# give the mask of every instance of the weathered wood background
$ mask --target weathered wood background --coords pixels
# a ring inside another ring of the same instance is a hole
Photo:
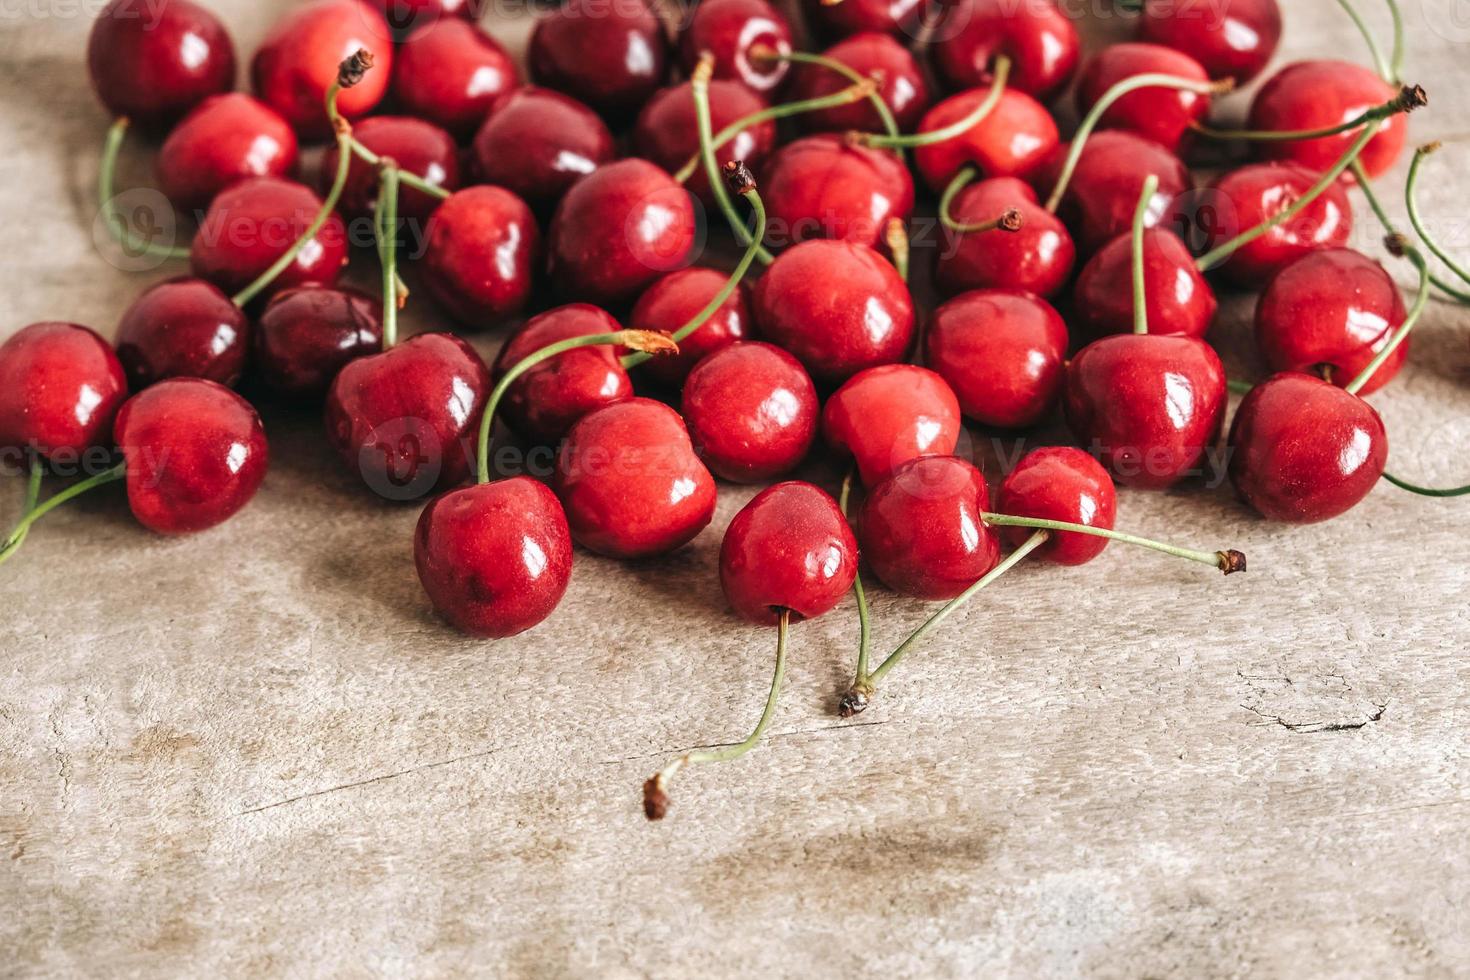
[[[178,541],[150,536],[130,519],[120,494],[99,494],[48,519],[0,580],[0,974],[216,975],[482,972],[510,976],[866,975],[1333,976],[1470,974],[1470,582],[1466,503],[1417,499],[1385,485],[1343,520],[1298,530],[1266,525],[1220,490],[1121,495],[1122,523],[1186,543],[1247,550],[1251,573],[1225,580],[1205,569],[1117,548],[1082,570],[1023,566],[960,615],[891,680],[859,723],[841,723],[831,707],[850,670],[857,627],[851,604],[797,630],[789,690],[768,745],[737,764],[686,772],[664,825],[644,823],[638,784],[673,752],[743,736],[765,694],[773,634],[741,624],[725,609],[714,572],[721,530],[750,492],[724,487],[718,518],[693,546],[664,561],[626,567],[581,553],[568,598],[549,622],[513,642],[481,643],[458,636],[431,616],[413,573],[409,541],[417,510],[372,500],[329,454],[314,414],[268,410],[275,465],[256,502],[226,527]],[[37,0],[0,7],[0,210],[8,230],[0,337],[36,319],[69,319],[107,330],[150,276],[115,270],[95,248],[93,186],[104,117],[88,89],[81,59],[93,3]],[[1392,469],[1431,484],[1470,478],[1470,314],[1435,302],[1402,378],[1374,399],[1393,433]],[[1454,0],[1407,0],[1411,80],[1428,86],[1434,105],[1413,119],[1413,139],[1448,142],[1424,187],[1426,210],[1447,243],[1468,255],[1470,19]],[[1331,0],[1292,0],[1283,59],[1324,54],[1363,59],[1362,42]],[[214,0],[247,57],[285,1]],[[1246,342],[1250,298],[1227,299],[1217,337],[1235,374],[1259,373]],[[930,611],[878,592],[879,647],[887,650]],[[1105,12],[1088,14],[1091,44],[1129,29]],[[1372,217],[1360,216],[1357,247],[1381,255]],[[23,487],[5,480],[0,520],[14,517]],[[146,149],[125,157],[125,180],[146,180]],[[524,18],[495,28],[519,38]]]

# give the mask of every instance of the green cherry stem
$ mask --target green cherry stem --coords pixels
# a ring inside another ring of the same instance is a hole
[[[1430,489],[1413,484],[1399,478],[1387,472],[1383,472],[1383,478],[1395,486],[1408,492],[1423,496],[1437,498],[1449,498],[1470,495],[1470,486],[1465,486],[1449,489]]]
[[[1373,33],[1360,13],[1350,0],[1338,0],[1338,4],[1357,27],[1367,47],[1376,72],[1386,82],[1393,83],[1397,76],[1395,69],[1384,56]],[[1401,58],[1400,41],[1396,32],[1395,43],[1395,56]],[[1395,18],[1396,26],[1398,21],[1397,12],[1395,7]]]
[[[1370,123],[1387,119],[1396,114],[1411,112],[1427,104],[1427,95],[1421,86],[1404,86],[1394,98],[1367,110],[1352,119],[1332,126],[1309,130],[1220,130],[1198,123],[1190,123],[1192,131],[1209,138],[1219,140],[1242,140],[1256,142],[1278,142],[1306,140],[1328,137],[1352,131]]]
[[[442,187],[428,182],[419,176],[407,171],[400,171],[398,178],[403,185],[431,196],[439,200],[444,200],[451,196],[450,192]],[[377,167],[381,166],[384,158],[361,144],[354,136],[351,140],[351,152],[370,165]]]
[[[83,480],[56,494],[44,502],[37,505],[32,502],[0,549],[0,563],[5,562],[17,551],[28,535],[30,527],[42,517],[57,507],[99,486],[123,479],[126,474],[126,463],[122,462],[107,470]],[[33,469],[31,481],[38,485],[37,471]]]
[[[1390,84],[1396,84],[1402,76],[1403,63],[1405,59],[1405,35],[1402,14],[1397,0],[1386,0],[1386,4],[1389,9],[1392,22],[1393,36],[1392,50],[1390,62]]]
[[[859,86],[870,81],[845,63],[825,55],[794,51],[783,53],[766,44],[756,44],[749,49],[748,58],[753,62],[766,62],[808,64],[821,67],[840,75],[852,85]],[[878,116],[887,135],[895,137],[900,136],[900,130],[888,104],[874,87],[867,92],[867,98]]]
[[[939,202],[939,216],[942,227],[958,234],[977,233],[999,230],[1014,233],[1023,227],[1023,216],[1019,209],[1009,208],[993,219],[984,222],[964,223],[957,221],[951,213],[952,202],[964,188],[972,183],[978,175],[978,169],[972,165],[967,165],[957,172],[946,187]]]
[[[1227,390],[1232,393],[1242,395],[1247,394],[1255,387],[1253,383],[1237,380],[1227,380]]]
[[[1423,255],[1404,238],[1400,237],[1390,237],[1385,243],[1391,253],[1407,258],[1412,262],[1419,274],[1418,292],[1406,318],[1390,340],[1374,358],[1345,389],[1349,394],[1357,394],[1382,365],[1407,338],[1421,318],[1430,297],[1428,265]]]
[[[872,147],[899,150],[907,148],[919,148],[944,142],[962,135],[984,120],[994,109],[1004,95],[1011,68],[1011,60],[1002,54],[996,58],[992,74],[993,78],[987,95],[970,113],[955,122],[936,130],[904,135],[854,133],[850,138],[859,143]]]
[[[1189,549],[1106,528],[1047,519],[990,513],[983,513],[982,520],[988,525],[1021,527],[1060,532],[1069,532],[1099,537],[1145,548],[1184,559],[1210,565],[1219,569],[1226,575],[1246,570],[1246,556],[1239,551],[1231,550],[1208,552]]]
[[[1424,159],[1439,150],[1442,144],[1433,142],[1417,148],[1413,156],[1405,188],[1405,200],[1409,220],[1415,232],[1429,250],[1458,277],[1466,282],[1470,282],[1470,272],[1447,253],[1429,233],[1423,221],[1417,201],[1417,187]]]
[[[705,51],[691,75],[690,81],[696,112],[701,158],[709,184],[739,243],[746,248],[755,243],[757,256],[763,264],[769,264],[775,259],[747,229],[735,208],[725,183],[721,178],[721,169],[716,160],[714,152],[708,89],[714,66],[714,55]]]
[[[99,207],[108,230],[124,249],[132,253],[164,259],[189,259],[190,248],[158,245],[137,238],[117,210],[114,203],[114,185],[116,168],[121,147],[130,123],[126,116],[117,118],[108,130],[99,167],[97,188]]]
[[[406,299],[404,292],[400,290],[396,267],[398,221],[397,212],[400,171],[392,160],[384,160],[381,165],[379,190],[375,212],[375,227],[382,277],[383,308],[382,349],[387,350],[396,344],[397,326],[397,314]]]
[[[895,268],[900,278],[906,283],[909,279],[910,257],[910,240],[903,220],[896,216],[889,219],[884,228],[884,240],[889,250]]]
[[[1150,205],[1158,189],[1159,181],[1155,174],[1150,173],[1146,178],[1132,219],[1131,240],[1131,268],[1134,314],[1134,334],[1148,334],[1147,294],[1144,271],[1144,231]]]
[[[855,575],[852,589],[858,612],[860,633],[858,659],[853,683],[839,703],[839,714],[843,717],[850,717],[864,710],[871,692],[869,684],[869,671],[871,640],[870,613],[860,573]],[[855,473],[850,469],[844,478],[839,495],[839,507],[845,519],[849,516],[849,502]]]
[[[39,457],[33,455],[30,460],[28,485],[21,517],[21,521],[34,510],[39,500],[44,469]],[[5,540],[4,547],[11,550],[18,549],[29,533],[29,524],[22,529],[18,525]]]
[[[1361,160],[1355,159],[1350,166],[1358,186],[1389,237],[1400,237],[1401,233],[1388,215],[1381,202],[1372,188],[1371,180],[1362,165]],[[1457,302],[1466,305],[1470,305],[1470,292],[1457,288],[1435,275],[1431,275],[1430,283]]]

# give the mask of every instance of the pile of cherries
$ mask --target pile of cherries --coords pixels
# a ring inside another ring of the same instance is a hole
[[[953,610],[1025,557],[1082,565],[1114,539],[1239,572],[1244,555],[1163,545],[1115,529],[1117,483],[1147,491],[1194,485],[1223,437],[1230,382],[1207,337],[1221,285],[1260,291],[1255,338],[1274,375],[1249,389],[1223,442],[1235,490],[1266,519],[1304,523],[1344,514],[1384,476],[1388,435],[1366,396],[1395,378],[1431,289],[1470,299],[1430,274],[1417,245],[1390,228],[1389,251],[1416,264],[1422,284],[1411,310],[1382,264],[1345,246],[1355,219],[1347,189],[1370,187],[1403,153],[1407,113],[1426,101],[1371,44],[1377,71],[1330,59],[1284,66],[1257,90],[1244,132],[1209,127],[1215,99],[1265,70],[1282,33],[1277,0],[1116,0],[1139,34],[1081,62],[1077,30],[1052,0],[810,0],[789,19],[764,0],[702,0],[677,25],[654,4],[567,0],[542,14],[529,41],[527,85],[511,56],[476,24],[476,0],[309,0],[283,15],[249,65],[253,94],[235,93],[235,49],[222,23],[190,0],[111,0],[93,27],[87,60],[98,96],[113,116],[98,183],[105,220],[124,247],[191,270],[146,288],[122,314],[111,344],[86,326],[56,321],[23,327],[0,348],[0,446],[30,463],[26,510],[0,552],[9,559],[44,513],[94,487],[121,480],[136,519],[159,534],[193,533],[224,522],[252,499],[268,467],[262,420],[233,386],[324,407],[327,437],[347,467],[385,498],[425,501],[411,549],[429,603],[456,628],[481,637],[510,637],[547,619],[568,589],[575,546],[623,560],[667,554],[697,537],[714,516],[718,480],[768,485],[728,525],[719,557],[721,585],[739,616],[778,629],[775,675],[761,721],[745,742],[679,757],[644,786],[647,815],[662,816],[672,775],[689,763],[734,758],[758,743],[777,705],[791,623],[823,615],[853,592],[862,626],[857,672],[841,712],[863,711],[883,677]],[[112,173],[130,127],[158,139],[156,186],[198,228],[187,250],[147,239],[115,210]],[[1076,443],[1026,453],[992,493],[980,468],[956,453],[965,420],[986,430],[1030,430],[1062,413]],[[883,662],[871,665],[860,561],[888,589],[945,605]],[[400,252],[446,327],[399,341]],[[820,439],[852,468],[839,494],[789,477]],[[1255,159],[1198,186],[1184,159],[1213,144],[1249,147]],[[376,251],[381,296],[335,285],[356,245]],[[694,264],[706,235],[727,224],[742,254],[734,271]],[[458,334],[519,321],[492,365]],[[931,261],[938,306],[919,311],[907,277],[917,259]],[[1046,105],[1071,88],[1083,121],[1067,142]],[[908,238],[917,199],[938,200],[938,240]],[[42,476],[81,462],[86,476],[42,500]],[[316,185],[299,181],[302,147],[326,142]],[[497,418],[519,441],[490,448]],[[549,462],[549,481],[530,474],[537,451]]]

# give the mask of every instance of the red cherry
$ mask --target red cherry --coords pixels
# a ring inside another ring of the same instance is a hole
[[[1173,202],[1194,186],[1189,171],[1177,157],[1155,141],[1131,132],[1115,131],[1094,132],[1086,142],[1057,213],[1074,234],[1080,251],[1090,254],[1121,233],[1128,232],[1145,182],[1150,173],[1158,178],[1159,186],[1145,220],[1146,228],[1160,225],[1171,212]],[[1038,172],[1033,184],[1046,192],[1054,186],[1070,147],[1063,143]]]
[[[1331,367],[1330,381],[1342,388],[1352,382],[1390,341],[1407,316],[1399,287],[1379,263],[1351,249],[1328,249],[1307,254],[1278,272],[1258,301],[1255,319],[1256,340],[1263,356],[1273,370],[1318,373],[1323,366]],[[1403,341],[1358,392],[1363,396],[1384,387],[1398,372],[1408,355],[1410,337]]]
[[[1165,489],[1196,472],[1220,434],[1227,402],[1225,370],[1214,350],[1203,341],[1191,337],[1127,334],[1105,337],[1080,350],[1068,366],[1064,400],[1066,419],[1077,440],[1100,458],[1122,484],[1145,489]]]
[[[1338,60],[1313,60],[1291,63],[1274,74],[1258,89],[1251,106],[1248,121],[1249,129],[1281,131],[1311,130],[1335,126],[1393,98],[1398,92],[1366,67]],[[1255,142],[1256,153],[1264,159],[1289,161],[1318,172],[1330,169],[1360,134],[1351,132],[1308,140]],[[1384,120],[1379,131],[1361,152],[1359,161],[1370,176],[1377,177],[1391,169],[1400,156],[1407,138],[1408,119],[1400,112]]]
[[[1294,204],[1317,182],[1319,175],[1303,167],[1289,164],[1268,163],[1245,166],[1216,179],[1191,207],[1193,224],[1202,231],[1208,250],[1272,218]],[[1258,289],[1282,268],[1311,251],[1346,245],[1353,227],[1352,210],[1345,189],[1337,182],[1296,215],[1237,250],[1219,268],[1233,283]]]
[[[1217,307],[1216,295],[1197,268],[1193,254],[1178,236],[1167,229],[1153,228],[1143,232],[1143,262],[1148,330],[1153,335],[1203,337],[1213,322]],[[1134,328],[1134,303],[1132,287],[1132,235],[1126,233],[1116,237],[1094,255],[1081,272],[1075,285],[1073,309],[1083,333],[1091,337],[1132,332]]]
[[[265,177],[243,180],[216,196],[199,227],[190,251],[192,272],[229,293],[239,292],[261,275],[303,235],[321,209],[322,201],[308,187],[291,181]],[[333,213],[324,226],[268,288],[272,292],[304,283],[332,285],[346,262],[346,230],[341,218]]]
[[[435,610],[459,630],[474,636],[502,638],[518,634],[544,621],[558,605],[569,584],[573,562],[572,542],[564,511],[553,493],[544,485],[528,477],[521,476],[451,491],[433,500],[420,515],[414,538],[414,559],[419,578]]]
[[[630,300],[662,274],[685,264],[695,241],[695,219],[690,197],[667,173],[645,160],[626,159],[600,167],[567,191],[550,225],[547,250],[549,275],[558,293],[607,306]]]
[[[214,382],[198,378],[174,378],[160,382],[128,400],[117,413],[114,436],[126,462],[126,488],[130,509],[142,525],[163,535],[197,532],[224,522],[244,507],[254,496],[268,469],[269,450],[261,420],[250,404],[234,392]]]
[[[954,392],[940,375],[926,368],[904,364],[891,364],[867,369],[853,376],[827,400],[822,416],[823,437],[835,450],[853,456],[863,483],[870,487],[883,480],[912,459],[927,456],[946,456],[954,452],[961,429],[961,409]]]
[[[852,35],[824,51],[823,56],[850,68],[862,77],[877,80],[879,95],[889,107],[901,133],[912,131],[930,106],[931,97],[922,72],[914,58],[905,47],[888,34],[870,32]],[[847,105],[801,114],[795,118],[806,132],[882,131],[883,123],[868,99]],[[833,95],[850,86],[849,81],[837,72],[818,64],[799,65],[792,86],[792,100],[807,100]],[[731,153],[733,159],[743,159],[737,154]]]
[[[1027,454],[1001,484],[997,504],[1002,514],[1113,529],[1116,515],[1116,494],[1113,481],[1105,469],[1090,455],[1074,447],[1046,447]],[[1033,553],[1038,557],[1063,566],[1082,565],[1097,557],[1108,544],[1108,539],[1074,532],[1053,532],[1044,544]],[[1009,526],[1002,529],[1002,535],[1012,547],[1018,547],[1035,532],[1028,528]]]
[[[1007,177],[989,179],[966,187],[953,199],[950,214],[960,224],[976,224],[992,221],[1011,208],[1021,213],[1021,228],[1015,232],[993,230],[959,233],[946,228],[944,244],[936,265],[936,284],[941,291],[951,295],[971,289],[1009,287],[1047,296],[1055,295],[1070,278],[1077,253],[1071,237],[1061,220],[1037,204],[1035,191],[1020,179]]]
[[[1061,90],[1070,80],[1080,57],[1080,41],[1072,21],[1050,0],[961,0],[950,5],[933,47],[935,63],[955,89],[987,85],[996,56],[1006,55],[1013,63],[1010,85],[1042,100]]]
[[[71,323],[42,322],[23,327],[0,345],[0,449],[29,449],[47,457],[62,455],[76,459],[91,446],[108,445],[114,416],[128,394],[124,369],[109,344],[90,328]]]
[[[392,29],[395,37],[402,37],[415,30],[448,18],[458,18],[472,23],[478,20],[483,5],[482,0],[363,0],[376,6]]]
[[[787,75],[789,64],[780,60],[753,60],[750,55],[751,49],[759,45],[771,48],[784,55],[792,51],[791,30],[785,19],[769,4],[761,0],[704,0],[695,9],[681,35],[679,53],[685,74],[692,73],[701,55],[706,51],[715,55],[714,78],[738,80],[758,93],[769,93],[778,87]]]
[[[541,209],[558,201],[569,187],[614,157],[613,137],[601,119],[587,107],[562,94],[545,89],[520,88],[498,103],[477,133],[473,145],[477,172],[483,181],[506,188],[526,200],[534,208]]]
[[[790,481],[773,485],[755,496],[732,520],[723,539],[720,554],[720,577],[723,591],[738,615],[760,625],[775,625],[785,610],[796,620],[814,619],[833,609],[851,589],[858,570],[858,547],[852,532],[835,501],[824,490],[806,482]]]
[[[595,409],[633,397],[633,386],[612,345],[573,348],[531,367],[509,386],[499,410],[514,430],[542,444],[555,444],[576,421]],[[494,363],[493,374],[497,380],[523,359],[550,344],[573,337],[610,333],[623,329],[617,320],[600,308],[586,304],[573,304],[552,309],[529,320],[523,329],[507,341]]]
[[[1176,153],[1194,123],[1202,122],[1210,109],[1210,96],[1198,92],[1148,86],[1122,96],[1103,113],[1097,126],[1102,129],[1121,129],[1144,135]],[[1166,47],[1144,43],[1123,43],[1109,46],[1094,56],[1082,72],[1076,92],[1078,113],[1085,116],[1116,84],[1138,75],[1157,73],[1203,82],[1209,81],[1206,72],[1192,57]]]
[[[371,489],[388,499],[411,500],[461,483],[469,473],[470,449],[490,387],[489,373],[479,355],[463,339],[442,333],[420,334],[382,352],[350,361],[340,370],[329,389],[325,409],[328,438],[350,470],[359,474]]]
[[[738,483],[760,483],[792,470],[806,457],[816,433],[819,403],[814,385],[799,361],[781,349],[765,343],[733,343],[702,360],[690,374],[683,388],[681,408],[696,452],[716,476]]]
[[[1238,409],[1230,433],[1230,477],[1238,492],[1253,508],[1269,519],[1297,523],[1311,523],[1326,520],[1346,512],[1366,497],[1382,476],[1388,452],[1387,434],[1379,414],[1366,401],[1320,379],[1305,374],[1290,372],[1275,375],[1249,392]]]
[[[381,157],[391,159],[400,170],[417,176],[433,186],[452,192],[461,186],[459,150],[450,134],[431,123],[407,116],[377,116],[361,120],[353,126],[353,137],[366,148]],[[375,211],[380,181],[379,169],[354,155],[339,203],[339,210],[354,218],[368,217]],[[401,184],[398,199],[398,214],[401,220],[424,222],[440,203],[441,199]],[[324,152],[320,170],[320,186],[323,193],[328,193],[336,175],[339,152],[335,143]]]
[[[914,188],[906,166],[893,152],[856,145],[833,133],[798,139],[777,151],[766,166],[761,185],[769,221],[767,237],[774,242],[797,242],[815,238],[840,239],[871,247],[878,243],[890,219],[906,219],[913,209]]]
[[[295,172],[298,154],[297,138],[288,123],[269,106],[241,92],[210,96],[190,113],[171,132],[159,152],[156,168],[159,187],[177,208],[190,212],[204,209],[220,191],[248,177],[289,177]]]
[[[794,354],[818,381],[838,384],[865,368],[902,361],[914,334],[914,308],[908,288],[891,265],[870,248],[842,241],[814,240],[792,247],[777,257],[757,282],[752,295],[756,320],[763,336]]]
[[[269,302],[253,329],[253,360],[257,374],[272,389],[291,396],[321,396],[343,366],[353,360],[379,352],[382,344],[382,311],[380,299],[352,289],[311,286],[282,291]]]
[[[337,78],[340,63],[361,49],[371,54],[373,68],[354,86],[342,90],[337,101],[338,112],[348,120],[364,115],[381,100],[390,82],[393,52],[389,28],[378,9],[362,0],[314,0],[291,9],[271,27],[251,64],[252,85],[257,95],[285,118],[303,138],[320,139],[333,133],[325,109],[326,92]]]
[[[685,82],[654,94],[639,114],[632,137],[635,155],[655,163],[672,174],[681,170],[700,150],[691,84]],[[767,107],[764,99],[739,82],[718,79],[710,83],[708,90],[712,132],[720,132],[724,127]],[[722,156],[745,163],[753,171],[759,173],[766,158],[777,142],[777,127],[772,119],[741,130],[718,150]],[[716,201],[703,168],[698,167],[685,184],[709,209]]]
[[[469,140],[488,115],[496,101],[520,84],[514,60],[498,42],[472,23],[459,19],[444,19],[415,30],[396,50],[391,80],[391,94],[405,112],[438,125],[459,140]]]
[[[622,119],[635,113],[664,82],[667,72],[668,44],[664,26],[652,4],[605,3],[600,0],[567,0],[538,19],[529,41],[527,59],[532,79],[538,84],[567,93],[609,117]]]
[[[914,163],[927,184],[936,192],[942,191],[959,171],[968,165],[975,165],[984,177],[1029,177],[1057,149],[1059,136],[1055,121],[1043,105],[1023,92],[1007,88],[988,115],[960,136],[914,149]],[[966,117],[989,95],[989,88],[982,87],[962,92],[937,104],[924,116],[919,128],[920,133],[939,130]]]
[[[118,356],[127,373],[132,390],[137,391],[168,377],[199,377],[232,387],[244,372],[250,339],[250,323],[244,313],[219,288],[201,279],[181,277],[156,284],[143,292],[124,312],[115,335]]]
[[[857,530],[863,556],[884,585],[903,595],[929,600],[953,599],[996,566],[1000,556],[999,537],[981,516],[989,509],[989,492],[983,476],[972,464],[953,456],[931,456],[912,460],[870,490],[860,510]]]
[[[522,310],[530,295],[541,247],[539,227],[528,205],[513,193],[495,186],[475,186],[456,192],[437,206],[425,230],[424,281],[433,298],[456,318],[470,327],[484,328],[492,322]]]
[[[712,519],[716,497],[715,480],[693,452],[687,431],[677,413],[664,404],[643,398],[635,398],[603,407],[583,417],[569,432],[558,456],[554,486],[565,507],[575,541],[594,552],[616,558],[640,558],[671,552],[694,538]]]
[[[726,273],[702,267],[691,267],[667,274],[656,281],[641,295],[627,320],[638,328],[672,334],[700,313],[725,285],[728,277]],[[673,388],[680,386],[694,366],[708,355],[745,338],[752,328],[745,287],[741,286],[718,308],[714,314],[679,344],[678,354],[655,357],[640,368],[644,376]]]
[[[115,116],[123,116],[150,130],[162,131],[210,96],[229,91],[235,83],[236,61],[232,42],[222,23],[210,11],[188,0],[171,0],[166,4],[151,5],[147,0],[113,0],[102,9],[89,34],[87,57],[92,85],[103,105]]]
[[[1279,43],[1282,30],[1282,19],[1277,0],[1232,0],[1222,8],[1210,0],[1146,0],[1138,28],[1140,39],[1173,48],[1195,59],[1213,80],[1232,78],[1241,85],[1255,77],[1271,59]]]
[[[847,37],[867,32],[877,32],[911,38],[916,34],[924,5],[922,0],[844,0],[836,5],[822,0],[807,0],[803,8],[809,23],[814,23],[829,37]]]
[[[1056,407],[1064,382],[1068,337],[1067,327],[1058,313],[1040,297],[1022,290],[992,289],[964,293],[936,308],[924,335],[925,361],[952,389],[964,414],[984,425],[1005,428],[1024,428],[1043,422]]]

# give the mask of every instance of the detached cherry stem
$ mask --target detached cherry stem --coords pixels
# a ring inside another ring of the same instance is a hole
[[[1159,183],[1158,177],[1151,173],[1146,178],[1132,219],[1131,238],[1131,269],[1134,312],[1134,334],[1148,334],[1147,292],[1144,271],[1144,231],[1150,205],[1158,189]]]
[[[984,222],[962,223],[954,218],[951,211],[953,201],[963,189],[971,184],[978,177],[978,169],[972,165],[967,165],[956,173],[944,190],[939,203],[939,218],[943,227],[957,234],[980,233],[992,231],[1003,231],[1013,233],[1020,231],[1024,223],[1022,212],[1016,208],[1008,208],[995,218]]]
[[[690,81],[696,112],[701,158],[709,184],[738,241],[742,246],[749,247],[754,243],[757,256],[763,264],[769,264],[775,259],[748,230],[737,212],[723,180],[714,152],[708,89],[714,67],[714,55],[704,52],[691,75]]]
[[[1220,140],[1241,140],[1255,142],[1280,142],[1306,140],[1328,137],[1352,131],[1370,123],[1384,120],[1401,113],[1408,113],[1427,105],[1427,95],[1421,86],[1404,86],[1394,98],[1367,110],[1352,119],[1336,125],[1310,130],[1220,130],[1196,122],[1189,125],[1192,131],[1209,138]]]
[[[870,684],[869,670],[871,638],[869,609],[860,572],[855,575],[852,589],[858,612],[860,633],[858,659],[853,684],[839,701],[838,710],[840,716],[846,718],[865,710],[872,691]],[[839,507],[845,519],[849,517],[849,502],[855,474],[851,468],[843,479],[839,497]]]
[[[36,503],[39,493],[39,463],[32,461],[31,485],[28,489],[27,510],[0,547],[0,565],[9,559],[20,547],[27,538],[30,527],[38,520],[57,507],[95,488],[124,478],[126,474],[125,462],[81,481],[54,495],[43,503]]]
[[[756,44],[749,49],[748,57],[753,62],[808,64],[821,67],[840,75],[853,86],[861,86],[865,83],[871,83],[866,95],[888,136],[895,137],[900,136],[900,130],[889,106],[876,88],[879,79],[867,78],[843,62],[825,55],[794,51],[783,53],[768,44]]]
[[[1428,265],[1422,254],[1402,236],[1389,236],[1384,244],[1393,255],[1407,258],[1413,263],[1419,274],[1418,292],[1406,318],[1391,338],[1364,369],[1344,388],[1348,393],[1356,395],[1406,339],[1422,317],[1430,295]]]
[[[128,117],[120,116],[114,121],[107,134],[99,167],[97,188],[99,207],[109,232],[125,250],[138,254],[164,259],[189,259],[190,248],[158,245],[136,238],[114,205],[114,183],[116,168],[121,147],[130,124]]]
[[[964,134],[984,120],[994,109],[1004,95],[1011,68],[1011,60],[1003,55],[996,58],[990,88],[985,98],[967,115],[946,126],[936,130],[903,135],[860,133],[849,134],[849,138],[855,142],[871,147],[897,150],[929,146],[951,140]]]

